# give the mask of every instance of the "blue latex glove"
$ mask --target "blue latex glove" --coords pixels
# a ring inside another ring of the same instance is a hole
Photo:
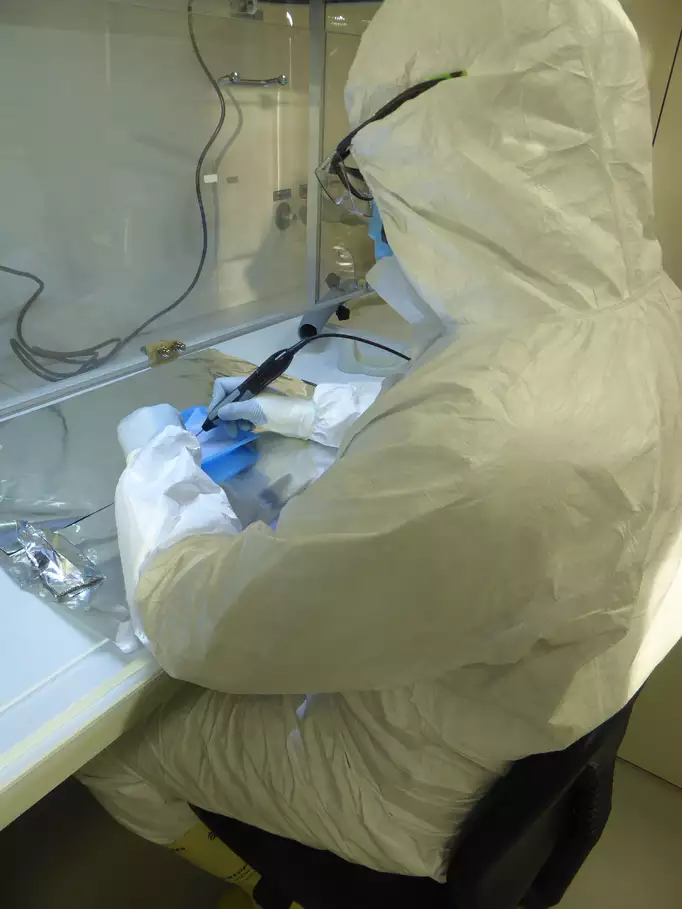
[[[273,393],[265,393],[256,398],[225,404],[219,407],[215,416],[222,421],[239,425],[247,424],[286,436],[296,438],[309,439],[313,429],[315,418],[315,406],[311,400],[289,397]],[[244,378],[226,377],[216,380],[210,405],[209,412],[213,414],[213,409],[221,399],[230,394],[242,384]]]
[[[386,239],[381,215],[377,206],[376,202],[372,202],[372,212],[369,224],[368,235],[374,241],[375,249],[375,257],[377,262],[381,259],[393,255],[392,250]]]
[[[200,440],[202,457],[201,466],[205,473],[218,484],[222,484],[245,469],[253,465],[258,460],[258,450],[251,444],[257,437],[254,433],[240,429],[239,424],[218,422],[214,429],[204,432],[202,427],[208,411],[202,406],[195,406],[182,412],[181,416],[187,430],[195,435]]]

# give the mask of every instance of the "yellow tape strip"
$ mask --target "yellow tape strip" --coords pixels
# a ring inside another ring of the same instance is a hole
[[[48,676],[42,679],[34,685],[22,692],[14,698],[1,706],[0,707],[0,716],[8,710],[16,705],[40,689],[60,675],[76,665],[92,653],[111,642],[107,640],[103,640],[92,647],[69,662],[60,667]]]
[[[148,664],[148,659],[140,656],[122,670],[112,679],[108,679],[57,716],[41,725],[36,731],[25,738],[7,751],[0,755],[0,769],[4,769],[27,753],[49,735],[57,730],[105,695],[113,690]]]

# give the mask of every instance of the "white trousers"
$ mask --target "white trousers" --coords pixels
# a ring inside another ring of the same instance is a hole
[[[354,719],[343,696],[232,696],[188,685],[149,719],[125,735],[84,768],[79,776],[109,813],[130,830],[157,844],[169,845],[184,836],[197,821],[190,804],[234,818],[378,870],[441,877],[443,851],[457,824],[472,805],[474,793],[490,776],[467,762],[457,772],[461,786],[436,787],[401,769],[393,782],[387,769],[379,770],[384,757],[389,768],[397,768],[393,757],[357,747],[361,731],[344,714]],[[419,765],[428,761],[426,748]]]
[[[309,818],[303,824],[301,816],[308,813],[316,792],[295,779],[292,765],[284,753],[272,754],[273,732],[283,744],[297,725],[296,710],[303,698],[284,696],[232,696],[188,685],[147,720],[121,738],[79,772],[79,778],[115,819],[132,831],[157,844],[169,845],[182,837],[198,821],[189,804],[237,818],[264,829],[325,847],[323,831],[311,829]]]

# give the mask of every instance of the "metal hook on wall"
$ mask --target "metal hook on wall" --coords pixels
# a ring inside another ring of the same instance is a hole
[[[254,86],[260,87],[283,86],[287,85],[289,81],[285,73],[271,78],[261,79],[243,79],[238,72],[232,72],[219,78],[217,83],[227,82],[233,85]]]

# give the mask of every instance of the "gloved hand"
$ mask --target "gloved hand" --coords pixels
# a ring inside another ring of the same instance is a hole
[[[311,400],[290,397],[273,393],[266,393],[254,398],[226,404],[220,407],[214,416],[225,422],[247,422],[255,427],[293,438],[309,439],[313,431],[316,411],[315,406]],[[216,379],[209,409],[210,413],[218,402],[238,388],[244,378],[226,377]]]
[[[119,442],[127,459],[135,452],[147,445],[154,437],[168,426],[176,426],[183,429],[182,419],[178,411],[169,404],[159,404],[152,406],[139,408],[121,420],[117,431]]]

